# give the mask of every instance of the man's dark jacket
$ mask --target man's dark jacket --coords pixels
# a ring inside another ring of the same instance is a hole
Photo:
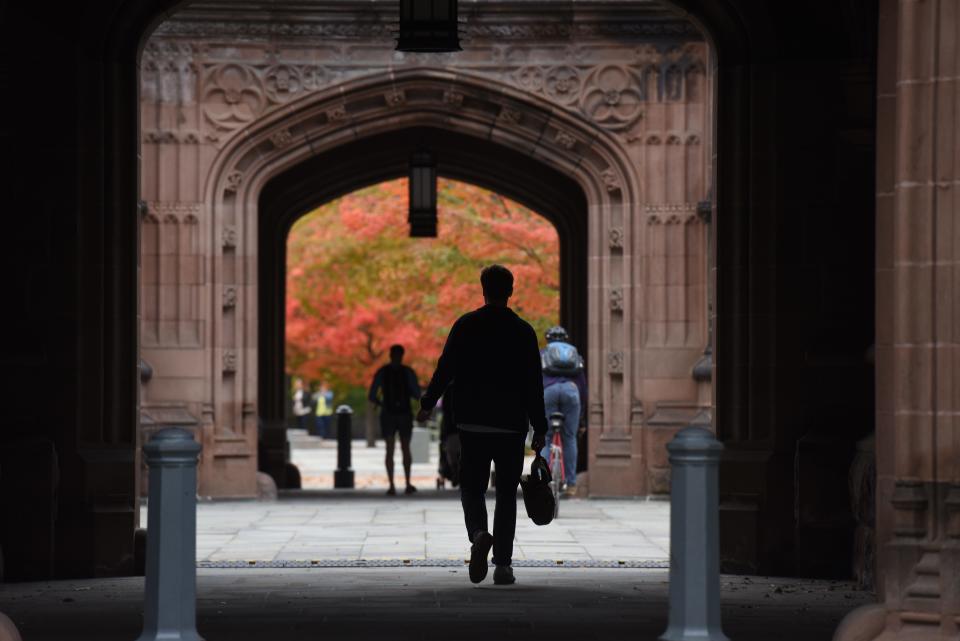
[[[532,423],[535,434],[546,434],[547,428],[544,405],[541,362],[537,336],[532,327],[507,307],[487,305],[459,318],[451,329],[436,369],[421,403],[424,409],[431,410],[452,381],[456,381],[456,419],[458,425],[470,424],[507,429],[525,434]]]

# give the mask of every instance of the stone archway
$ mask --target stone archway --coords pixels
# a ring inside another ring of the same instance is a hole
[[[412,66],[387,71],[338,72],[348,80],[323,86],[330,69],[265,61],[261,67],[222,60],[200,65],[191,62],[200,46],[168,38],[178,35],[176,23],[159,29],[160,39],[149,44],[144,75],[148,108],[145,115],[146,192],[162,193],[165,146],[197,145],[199,161],[192,161],[205,184],[188,186],[196,201],[183,212],[202,211],[206,226],[197,239],[208,271],[205,284],[194,290],[204,321],[205,399],[191,404],[206,446],[200,491],[214,496],[252,493],[252,473],[258,417],[275,418],[277,399],[256,382],[257,344],[256,291],[260,193],[272,179],[309,160],[366,139],[416,127],[452,132],[495,149],[503,149],[574,184],[587,205],[580,221],[571,213],[558,218],[580,229],[584,290],[566,312],[589,351],[592,493],[633,495],[667,491],[664,441],[710,405],[709,381],[694,381],[689,373],[707,345],[705,231],[694,203],[708,197],[702,193],[707,163],[705,44],[688,33],[678,44],[618,44],[626,56],[640,56],[635,66],[603,62],[585,64],[592,55],[609,56],[610,42],[590,44],[601,53],[569,52],[580,64],[546,66],[515,63],[509,85],[483,67],[462,72],[412,61]],[[164,102],[185,102],[198,103],[194,122],[174,130],[163,127]],[[474,182],[498,182],[494,172],[476,171],[465,159],[449,169],[471,174]],[[162,229],[169,204],[149,202],[148,221]],[[153,393],[165,385],[149,385],[145,412],[176,398]],[[146,305],[145,357],[152,361],[149,330],[152,312]],[[187,229],[185,222],[170,220],[166,226]],[[498,180],[509,191],[510,180]]]
[[[344,145],[344,141],[361,139],[392,131],[424,126],[470,134],[527,156],[574,179],[585,194],[588,265],[588,367],[592,397],[590,417],[598,479],[602,482],[604,456],[630,459],[631,427],[636,404],[630,402],[639,372],[631,364],[632,340],[628,328],[640,324],[629,301],[638,265],[633,265],[634,243],[648,243],[646,230],[659,222],[655,213],[644,218],[635,213],[642,205],[635,175],[616,140],[570,116],[559,114],[529,97],[487,81],[455,79],[433,72],[418,70],[364,78],[294,104],[273,117],[267,118],[223,149],[209,176],[206,206],[222,230],[219,270],[225,276],[213,298],[238,304],[224,306],[221,326],[214,325],[215,362],[223,365],[216,405],[245,408],[257,406],[251,399],[257,324],[250,309],[256,294],[252,261],[257,235],[259,196],[265,185],[274,177],[315,156]],[[239,435],[255,434],[253,413],[233,413],[233,422],[240,430],[218,422],[215,428],[233,448]],[[640,492],[622,485],[607,493]],[[216,435],[209,455],[218,457]],[[690,212],[684,224],[692,224],[698,219]],[[234,454],[230,459],[233,464],[241,458]]]
[[[406,128],[356,140],[317,155],[271,179],[260,193],[258,209],[258,314],[258,406],[264,429],[282,425],[286,411],[285,364],[285,331],[286,254],[289,229],[300,216],[319,205],[361,187],[406,175],[409,150],[423,144],[437,155],[439,173],[445,177],[482,186],[520,202],[544,216],[556,227],[560,244],[560,318],[581,350],[587,348],[587,229],[586,197],[575,181],[520,153],[493,142],[443,129],[415,127]],[[282,444],[285,434],[270,435],[261,445],[260,470],[267,470],[282,485],[284,472]],[[262,457],[269,448],[273,456]]]

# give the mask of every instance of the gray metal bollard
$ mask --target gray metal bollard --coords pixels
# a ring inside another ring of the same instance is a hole
[[[352,419],[353,409],[347,405],[341,405],[336,409],[337,421],[337,468],[334,473],[334,488],[354,488],[354,472],[351,467],[352,427]]]
[[[660,641],[727,641],[721,629],[720,604],[719,548],[718,464],[723,447],[710,430],[693,425],[680,431],[667,446],[671,468],[671,512],[669,606],[669,624]]]
[[[201,448],[189,431],[178,428],[166,428],[157,432],[143,448],[149,471],[149,489],[144,629],[137,641],[203,641],[196,628],[196,481],[198,456]]]

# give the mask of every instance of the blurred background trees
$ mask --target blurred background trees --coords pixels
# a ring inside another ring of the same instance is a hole
[[[410,238],[407,229],[407,179],[398,179],[359,190],[323,205],[295,222],[288,237],[286,319],[286,372],[313,382],[327,380],[337,392],[337,403],[348,402],[358,409],[374,371],[388,360],[388,346],[399,342],[406,347],[405,362],[414,368],[423,385],[432,372],[451,325],[460,315],[483,304],[478,274],[484,265],[501,263],[513,271],[516,281],[511,307],[537,330],[539,336],[559,319],[559,243],[556,230],[547,220],[519,204],[490,191],[466,183],[440,179],[438,188],[439,236],[434,239]]]

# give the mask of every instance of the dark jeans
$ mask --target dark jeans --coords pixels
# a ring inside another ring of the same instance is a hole
[[[330,436],[331,415],[322,415],[324,416],[317,415],[315,418],[315,428],[314,435],[324,438],[329,438]]]
[[[491,434],[460,431],[461,449],[460,490],[468,538],[472,537],[478,530],[488,531],[488,519],[485,500],[485,494],[490,476],[491,462],[496,466],[496,503],[493,534],[493,560],[495,565],[511,565],[517,513],[517,491],[523,466],[525,434]]]

